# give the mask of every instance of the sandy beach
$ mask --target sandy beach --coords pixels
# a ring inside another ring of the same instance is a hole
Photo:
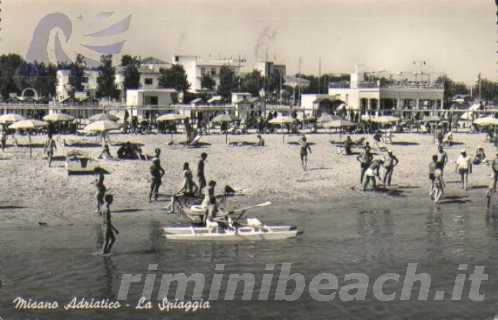
[[[244,191],[244,195],[232,199],[230,205],[237,206],[262,200],[270,200],[284,206],[286,202],[301,201],[329,201],[338,206],[346,207],[360,204],[365,207],[386,206],[403,206],[410,202],[418,201],[425,206],[433,205],[428,196],[428,163],[436,149],[431,135],[413,134],[397,134],[389,147],[401,161],[395,170],[392,187],[379,192],[361,192],[359,186],[359,164],[354,156],[339,155],[330,140],[339,140],[339,135],[316,134],[308,136],[308,141],[313,143],[308,172],[304,172],[300,166],[298,146],[287,143],[298,140],[298,135],[288,135],[284,145],[281,135],[265,135],[266,147],[245,146],[237,147],[225,144],[225,135],[204,136],[201,140],[211,145],[201,148],[187,148],[179,144],[167,145],[171,138],[167,135],[139,135],[135,136],[117,135],[110,136],[113,141],[139,141],[145,144],[144,151],[150,155],[157,146],[162,149],[161,162],[166,172],[161,189],[161,201],[149,203],[147,199],[149,188],[149,171],[150,161],[128,160],[121,161],[99,160],[99,164],[111,172],[106,178],[105,183],[110,193],[115,195],[114,210],[125,216],[137,217],[162,216],[170,218],[163,209],[168,203],[168,196],[176,191],[182,182],[182,164],[189,161],[195,175],[197,162],[202,151],[209,154],[206,169],[207,179],[217,180],[219,192],[225,184]],[[19,224],[44,222],[50,224],[71,224],[95,219],[95,197],[94,176],[68,176],[63,161],[55,161],[52,168],[48,168],[42,148],[33,148],[33,159],[29,160],[28,148],[10,146],[1,155],[0,165],[3,177],[0,187],[0,203],[3,224]],[[455,136],[456,145],[447,148],[451,166],[445,175],[447,184],[446,197],[440,205],[444,205],[445,201],[472,197],[484,204],[486,187],[490,181],[491,168],[485,165],[475,166],[470,179],[472,189],[464,193],[457,182],[459,178],[454,171],[454,163],[461,149],[466,149],[472,155],[478,145],[483,146],[489,159],[494,159],[495,147],[486,141],[484,135],[460,133]],[[230,141],[256,141],[255,135],[229,136]],[[100,147],[78,148],[95,157],[99,154]],[[33,142],[42,142],[45,136],[33,137]],[[76,139],[81,137],[61,136],[56,139]],[[183,141],[184,135],[173,137],[176,142]],[[60,142],[58,153],[63,153],[64,149]],[[118,147],[111,147],[111,152],[114,156]],[[17,139],[22,143],[28,138],[22,136]],[[377,151],[377,156],[383,156],[382,152]],[[89,141],[96,138],[83,138]],[[65,147],[66,151],[75,148]]]

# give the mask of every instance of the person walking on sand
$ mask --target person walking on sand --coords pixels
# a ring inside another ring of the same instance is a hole
[[[456,162],[456,172],[458,172],[461,178],[462,188],[465,190],[469,189],[468,188],[468,175],[473,172],[472,171],[472,160],[467,154],[465,150],[462,150],[460,155]]]
[[[197,174],[199,185],[199,190],[198,188],[199,195],[202,195],[203,190],[206,186],[207,185],[205,175],[205,162],[208,156],[207,153],[203,152],[198,163],[197,170]]]
[[[431,185],[429,194],[432,195],[433,193],[435,176],[435,172],[438,168],[438,157],[436,154],[432,156],[432,160],[429,164],[429,178],[431,181]]]
[[[110,207],[113,201],[113,195],[109,194],[105,196],[106,209],[103,215],[104,244],[102,250],[102,254],[106,255],[111,253],[112,246],[115,244],[116,238],[114,233],[119,234],[118,230],[112,223],[111,211]]]
[[[440,169],[442,174],[444,175],[444,169],[446,165],[448,162],[448,156],[444,149],[442,145],[439,145],[438,148],[437,156],[438,158],[437,163],[438,161],[438,169]]]
[[[102,206],[104,203],[104,198],[106,191],[106,187],[104,184],[104,174],[101,172],[95,182],[96,188],[96,197],[97,207],[96,212],[100,214],[102,214],[101,210]]]
[[[305,172],[307,170],[308,158],[308,151],[310,154],[312,153],[310,145],[307,141],[306,136],[303,136],[301,140],[299,141],[300,147],[300,155],[302,167]]]
[[[44,150],[47,155],[49,169],[51,166],[51,165],[56,148],[57,149],[55,141],[53,139],[51,133],[50,135],[49,133],[47,142],[44,149]]]
[[[399,161],[395,155],[394,155],[392,150],[388,150],[387,153],[384,158],[384,166],[385,172],[383,182],[385,186],[391,186],[391,181],[394,169],[395,166],[398,165]]]
[[[154,198],[157,202],[158,197],[159,189],[162,183],[162,177],[164,176],[165,172],[163,168],[161,167],[159,158],[154,158],[153,163],[150,168],[150,171],[152,178],[149,196],[149,202],[153,201],[152,200],[152,197],[154,194]]]
[[[366,171],[369,167],[372,160],[372,154],[370,153],[370,149],[365,148],[361,154],[357,157],[357,159],[360,163],[361,174],[360,177],[360,184],[363,184],[364,176]]]

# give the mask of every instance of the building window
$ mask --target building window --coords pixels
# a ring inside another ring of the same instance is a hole
[[[145,85],[152,85],[153,83],[153,79],[151,78],[145,78]]]

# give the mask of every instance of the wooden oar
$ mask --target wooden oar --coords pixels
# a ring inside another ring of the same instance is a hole
[[[241,208],[236,209],[229,211],[232,213],[243,211],[245,211],[251,209],[260,207],[264,207],[268,206],[272,204],[272,202],[269,201],[255,205]]]

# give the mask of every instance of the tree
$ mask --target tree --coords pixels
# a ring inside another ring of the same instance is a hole
[[[227,66],[222,66],[220,69],[220,83],[218,87],[218,94],[219,94],[225,98],[229,99],[231,97],[231,93],[237,88],[238,88],[238,79],[235,73],[231,67]]]
[[[204,89],[213,90],[216,84],[215,80],[210,76],[207,74],[203,74],[201,78],[201,87]]]
[[[18,90],[15,80],[16,73],[19,67],[23,62],[23,60],[21,56],[14,54],[9,54],[0,56],[0,93],[4,99],[8,99],[10,92],[17,92]]]
[[[261,74],[259,70],[253,70],[252,72],[245,75],[241,78],[241,89],[242,91],[251,93],[251,95],[256,96],[258,96],[260,91],[264,86],[264,79]]]
[[[481,89],[480,95],[482,99],[487,100],[497,101],[498,99],[498,83],[487,79],[482,79],[481,82],[480,91]],[[475,92],[479,92],[477,87]]]
[[[128,55],[123,55],[121,61],[121,65],[123,69],[124,77],[124,90],[131,89],[138,89],[139,85],[140,77],[139,68],[141,63],[139,58]]]
[[[456,82],[449,78],[447,75],[444,75],[439,77],[436,81],[436,83],[440,83],[443,84],[444,90],[444,99],[445,101],[449,101],[452,97],[458,94],[468,94],[469,90],[465,84],[461,82]]]
[[[97,79],[98,86],[97,93],[97,97],[102,97],[117,98],[119,93],[116,87],[115,82],[115,69],[112,65],[112,55],[103,55],[100,60],[101,64],[98,69],[99,71],[99,75]]]
[[[180,92],[185,92],[190,86],[189,82],[188,82],[186,73],[182,65],[177,64],[167,69],[161,69],[160,71],[161,75],[159,79],[159,86],[162,88],[173,88]]]
[[[86,68],[86,64],[84,58],[85,57],[80,54],[78,54],[75,61],[69,64],[70,75],[69,82],[72,88],[73,94],[78,91],[82,91],[83,87],[82,82],[83,82],[84,72]]]

